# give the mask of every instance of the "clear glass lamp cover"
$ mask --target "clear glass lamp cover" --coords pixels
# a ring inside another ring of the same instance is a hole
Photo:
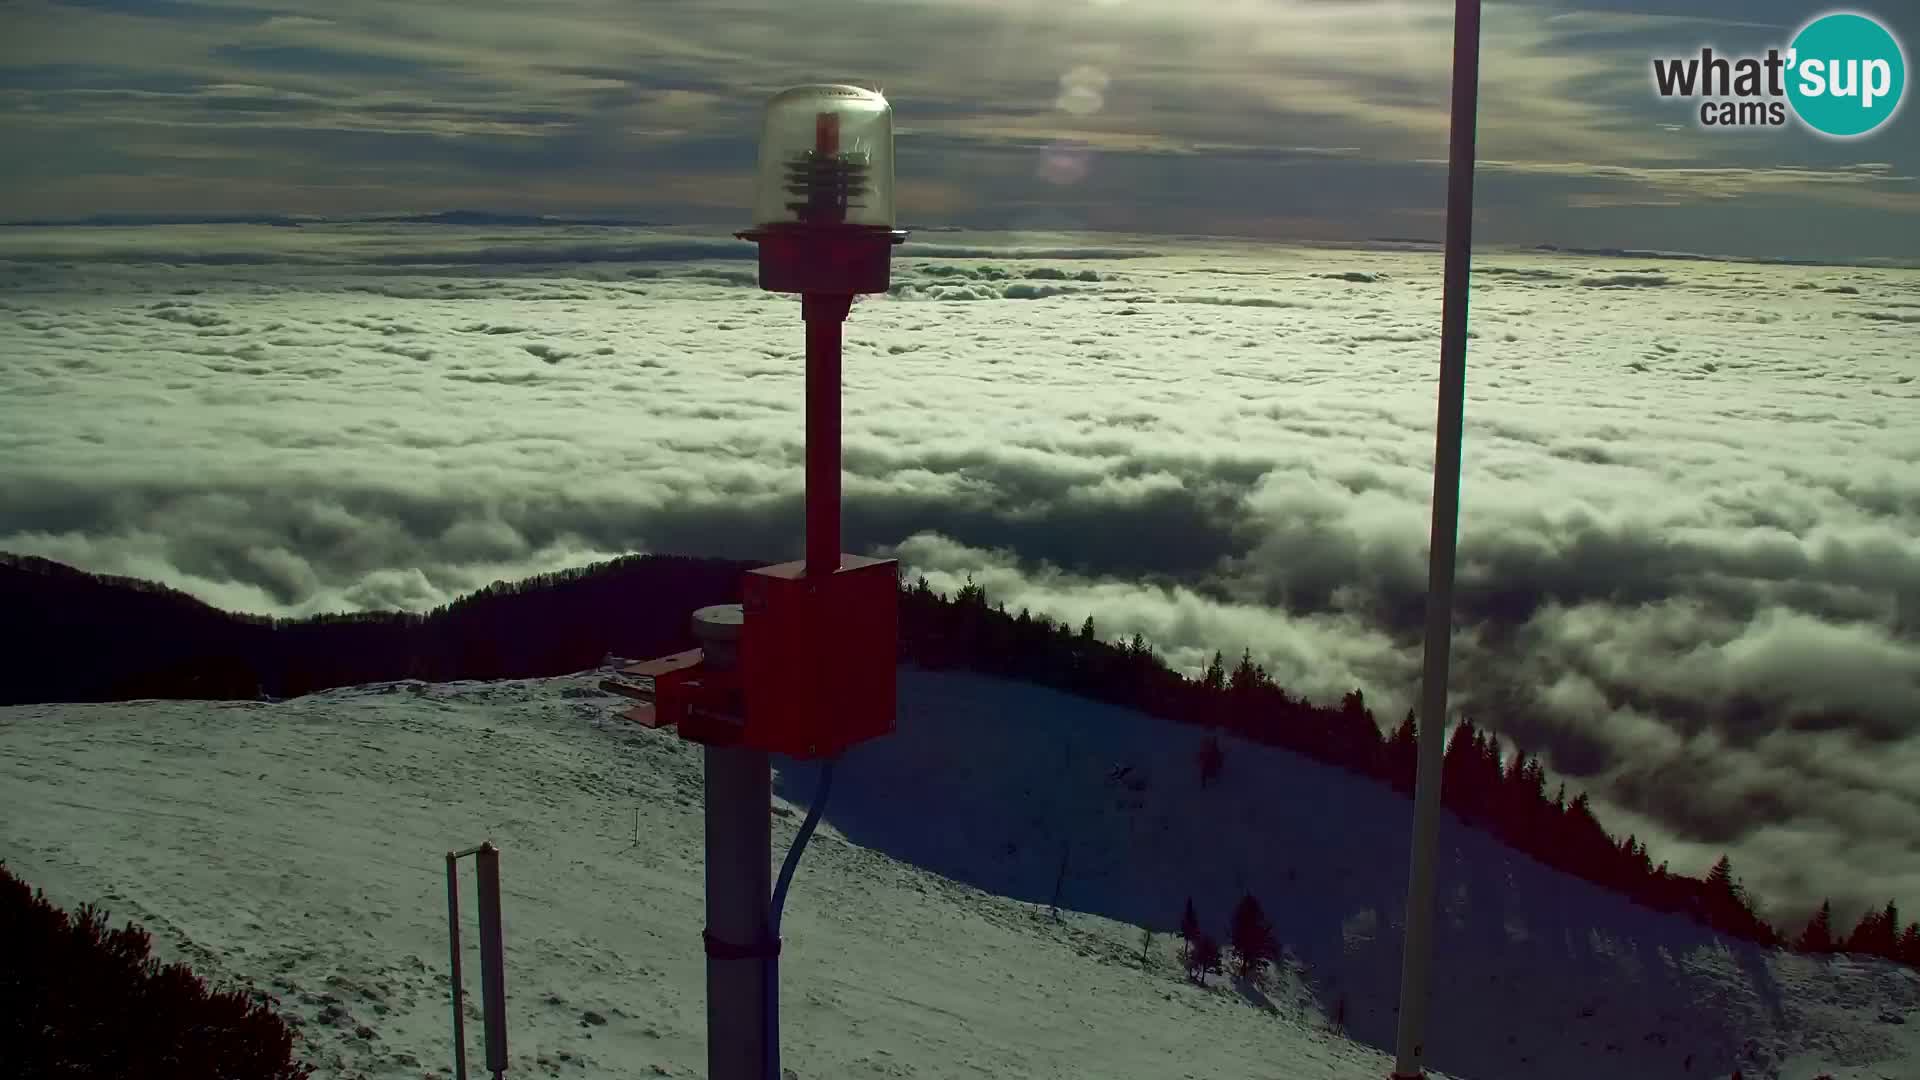
[[[890,106],[881,93],[856,86],[823,84],[793,87],[772,97],[765,105],[755,187],[754,225],[761,226],[808,223],[852,225],[893,229],[895,218],[892,114]]]

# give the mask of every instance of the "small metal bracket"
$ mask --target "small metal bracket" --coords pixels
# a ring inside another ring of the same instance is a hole
[[[677,725],[681,737],[710,746],[736,745],[744,735],[743,698],[736,673],[731,669],[731,639],[711,641],[708,648],[695,648],[623,667],[617,673],[624,678],[603,679],[601,688],[639,701],[620,715],[650,730]],[[652,680],[651,689],[626,682],[625,678]],[[710,612],[707,623],[696,622],[697,627],[712,624],[718,617]]]
[[[656,697],[654,689],[612,678],[604,679],[598,684],[601,690],[631,698],[651,705]]]
[[[632,677],[657,679],[663,675],[671,675],[700,664],[704,658],[704,649],[696,648],[630,665],[619,670],[620,674]]]
[[[726,694],[727,702],[726,707],[718,709],[692,705],[688,707],[686,717],[680,724],[680,734],[685,739],[708,746],[722,747],[738,745],[745,733],[745,717],[741,715],[738,690]]]

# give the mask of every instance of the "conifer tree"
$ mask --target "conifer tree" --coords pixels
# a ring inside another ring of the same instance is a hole
[[[1823,901],[1821,907],[1810,919],[1795,943],[1795,948],[1800,952],[1814,954],[1830,953],[1834,950],[1831,909],[1830,901]]]
[[[1844,943],[1844,951],[1870,955],[1891,959],[1895,958],[1900,937],[1897,906],[1890,900],[1884,909],[1867,911]]]
[[[1246,894],[1235,907],[1230,923],[1230,942],[1236,954],[1236,974],[1245,977],[1256,977],[1266,966],[1278,959],[1278,945],[1269,922],[1257,901],[1251,894]]]
[[[1356,689],[1343,694],[1341,705],[1342,712],[1349,717],[1358,718],[1368,715],[1368,712],[1363,691]]]
[[[1219,973],[1222,968],[1222,950],[1220,944],[1210,936],[1202,933],[1192,947],[1188,961],[1188,975],[1196,984],[1204,984],[1205,975]]]
[[[1202,932],[1193,901],[1190,896],[1186,902],[1181,921],[1180,930],[1183,942],[1182,949],[1182,961],[1190,961],[1194,947],[1201,936]]]
[[[1392,786],[1403,793],[1410,793],[1414,790],[1418,764],[1418,724],[1415,712],[1410,708],[1402,722],[1389,738],[1387,746],[1387,759],[1390,771],[1389,781]]]
[[[1242,659],[1231,674],[1228,685],[1231,690],[1240,693],[1246,693],[1256,689],[1266,681],[1266,673],[1253,659],[1249,648],[1243,650]]]
[[[1707,874],[1706,883],[1710,899],[1713,903],[1730,906],[1742,899],[1742,889],[1732,873],[1730,857],[1724,853]]]
[[[1416,746],[1418,738],[1418,723],[1415,711],[1409,708],[1402,722],[1395,730],[1391,737],[1391,742],[1396,745],[1404,744],[1410,746]]]
[[[1202,683],[1207,690],[1217,692],[1223,690],[1226,684],[1226,673],[1223,654],[1216,650],[1203,675]]]

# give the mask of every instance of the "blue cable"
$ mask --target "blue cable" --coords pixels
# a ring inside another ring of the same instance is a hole
[[[831,789],[835,759],[826,759],[821,765],[819,783],[807,815],[783,863],[770,903],[767,921],[769,944],[780,941],[780,925],[786,896],[801,856],[821,818]],[[778,954],[774,953],[766,957],[765,1000],[764,1014],[766,1018],[764,1039],[767,1068],[766,1080],[781,1080],[780,1059],[778,1040]]]

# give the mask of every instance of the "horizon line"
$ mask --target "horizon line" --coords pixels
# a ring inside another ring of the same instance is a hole
[[[367,212],[337,215],[283,212],[231,213],[103,212],[82,216],[43,218],[0,218],[0,229],[133,228],[191,225],[217,225],[291,228],[355,224],[414,224],[450,227],[588,227],[650,229],[732,229],[713,221],[668,221],[610,212],[523,212],[454,207],[432,211]],[[1920,258],[1860,257],[1824,259],[1622,247],[1600,247],[1544,243],[1479,243],[1482,250],[1605,258],[1650,259],[1812,267],[1853,267],[1871,269],[1920,269]],[[1096,228],[1032,230],[1003,227],[928,222],[899,225],[908,232],[949,234],[954,233],[1037,232],[1186,238],[1297,247],[1368,247],[1393,250],[1443,248],[1442,240],[1414,237],[1372,236],[1341,240],[1182,232],[1155,233]]]

